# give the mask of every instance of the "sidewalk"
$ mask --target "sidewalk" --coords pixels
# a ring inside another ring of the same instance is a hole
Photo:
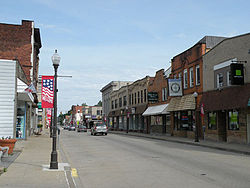
[[[57,187],[68,187],[66,180],[64,171],[48,171],[44,170],[43,165],[50,165],[50,160],[52,140],[49,136],[48,130],[42,131],[42,135],[34,135],[28,138],[26,141],[22,140],[17,141],[14,149],[14,153],[18,153],[20,154],[12,164],[7,168],[7,172],[3,173],[0,177],[0,187],[19,187],[17,188],[26,187],[24,188],[33,187],[41,187],[45,188]],[[58,162],[61,162],[59,151],[58,154]],[[1,163],[0,166],[4,166]]]
[[[215,149],[232,152],[241,154],[250,155],[250,145],[243,144],[239,144],[222,142],[218,142],[205,140],[201,140],[198,142],[193,142],[195,141],[188,138],[179,137],[175,137],[168,135],[160,135],[148,134],[132,132],[127,133],[122,131],[110,131],[110,133],[117,134],[133,136],[149,138],[154,139],[164,140],[166,141],[179,143],[192,145],[210,148]]]

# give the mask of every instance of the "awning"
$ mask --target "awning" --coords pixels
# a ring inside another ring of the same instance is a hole
[[[223,88],[220,90],[216,90],[205,92],[203,94],[201,102],[204,106],[204,110],[207,111],[229,110],[233,109],[242,108],[247,108],[249,99],[250,99],[250,84],[246,84],[242,86],[232,86],[227,88]]]
[[[33,93],[27,92],[18,92],[17,95],[18,97],[16,98],[20,101],[32,102],[33,103],[34,102],[34,98],[32,94]]]
[[[161,104],[163,105],[149,106],[146,110],[142,115],[144,116],[157,115],[163,114],[167,114],[170,112],[167,112],[168,106],[168,104]]]
[[[171,99],[169,104],[168,109],[169,112],[174,111],[178,111],[191,110],[195,110],[196,105],[195,104],[195,96],[194,98],[193,94],[188,94],[190,95],[185,95],[181,97],[175,97]]]

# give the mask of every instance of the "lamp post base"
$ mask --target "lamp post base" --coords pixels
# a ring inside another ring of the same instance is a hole
[[[52,151],[51,156],[50,169],[58,169],[57,153],[56,151]]]

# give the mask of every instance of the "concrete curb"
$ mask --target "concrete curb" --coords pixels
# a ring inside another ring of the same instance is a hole
[[[113,132],[112,130],[111,134],[118,134],[128,136],[140,137],[152,139],[161,140],[175,143],[186,144],[190,145],[203,147],[207,148],[216,149],[218,150],[231,152],[240,154],[249,155],[250,155],[250,151],[246,151],[238,150],[230,148],[228,148],[217,146],[208,145],[198,142],[191,142],[187,141],[175,140],[164,138],[159,137],[155,136],[145,135],[140,135],[130,134],[119,132]]]

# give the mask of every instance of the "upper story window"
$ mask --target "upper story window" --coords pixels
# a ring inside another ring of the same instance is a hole
[[[229,70],[227,73],[227,85],[230,86],[231,86],[231,72]]]
[[[119,98],[119,107],[122,107],[122,98]]]
[[[181,71],[178,75],[178,78],[181,79],[182,75]]]
[[[144,102],[148,101],[147,100],[147,92],[145,88],[144,90]]]
[[[188,76],[187,69],[184,69],[183,78],[184,88],[185,90],[188,86]]]
[[[143,90],[141,90],[141,103],[143,103]]]
[[[200,67],[198,64],[196,67],[196,85],[200,85]]]
[[[134,95],[132,93],[131,102],[132,100],[132,106],[134,103]]]
[[[140,102],[140,91],[138,91],[138,97],[137,95],[138,101],[138,105]]]
[[[114,101],[111,101],[111,108],[114,109]]]
[[[217,88],[219,88],[223,86],[223,74],[222,73],[218,73],[217,76]]]
[[[174,79],[178,78],[177,77],[176,73],[175,75],[174,73]]]
[[[115,108],[119,107],[118,106],[118,102],[116,98],[115,100]]]
[[[189,70],[190,80],[190,87],[193,87],[194,85],[194,75],[193,68],[192,66]]]
[[[127,104],[127,100],[126,96],[123,96],[123,106],[126,106]]]
[[[162,88],[162,101],[166,101],[167,99],[167,88]]]
[[[129,105],[131,105],[131,94],[129,94]]]
[[[137,96],[136,98],[136,93],[134,93],[134,99],[135,105],[137,101],[136,102]]]

